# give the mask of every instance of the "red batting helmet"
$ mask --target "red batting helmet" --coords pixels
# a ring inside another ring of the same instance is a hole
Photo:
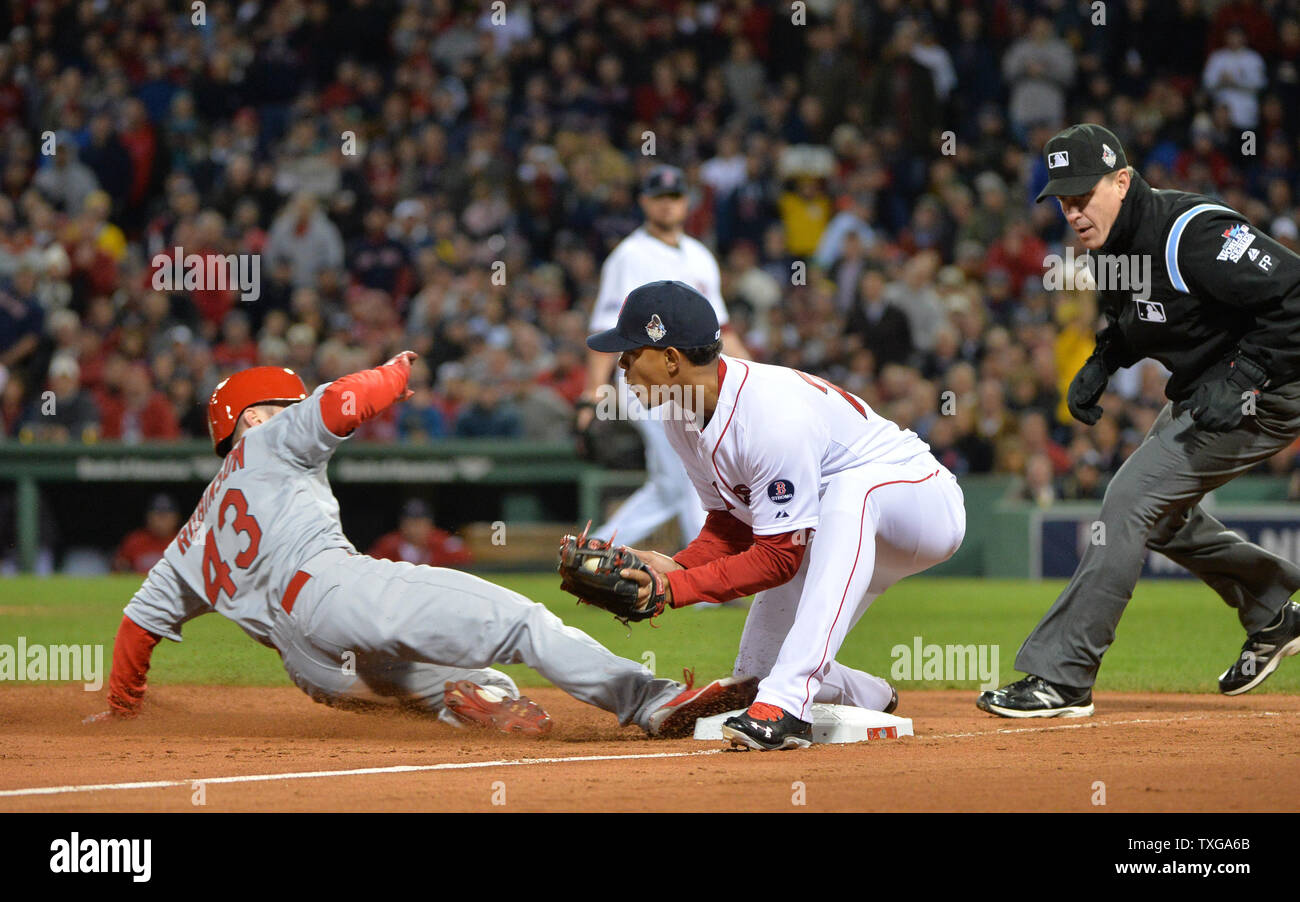
[[[239,418],[245,409],[256,404],[275,402],[293,403],[305,399],[307,395],[306,388],[300,377],[292,370],[284,367],[262,366],[244,370],[232,375],[217,385],[208,402],[208,427],[214,450],[218,456],[224,457],[229,450],[229,442]]]

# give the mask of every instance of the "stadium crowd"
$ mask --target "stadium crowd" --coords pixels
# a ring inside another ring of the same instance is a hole
[[[803,22],[788,3],[756,0],[506,0],[501,5],[428,0],[279,0],[206,3],[200,25],[189,3],[45,1],[8,5],[0,62],[0,428],[4,441],[144,441],[206,436],[202,402],[224,374],[255,363],[293,366],[311,386],[415,348],[414,398],[362,429],[362,440],[423,442],[454,435],[566,441],[583,378],[583,341],[604,255],[640,222],[635,190],[641,173],[660,161],[683,166],[692,186],[688,231],[716,250],[733,324],[756,357],[827,376],[926,439],[954,473],[1020,473],[1026,499],[1096,498],[1163,405],[1163,370],[1151,362],[1116,376],[1095,429],[1073,423],[1061,395],[1091,349],[1098,318],[1092,291],[1045,288],[1044,260],[1071,245],[1056,205],[1031,201],[1046,179],[1040,147],[1064,123],[1104,122],[1151,184],[1215,194],[1295,249],[1300,142],[1300,25],[1294,1],[1149,0],[1010,2],[808,0]],[[156,287],[154,255],[260,255],[256,299],[216,288]],[[1295,449],[1264,466],[1289,473]]]

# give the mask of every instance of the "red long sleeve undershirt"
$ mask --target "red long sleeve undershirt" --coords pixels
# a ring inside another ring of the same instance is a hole
[[[143,629],[128,617],[124,616],[117,632],[114,647],[112,668],[109,680],[108,702],[112,710],[119,715],[129,717],[137,714],[146,689],[146,682],[152,651],[162,638]]]
[[[672,607],[682,607],[699,602],[722,603],[782,584],[792,579],[802,563],[810,531],[800,531],[768,536],[755,536],[750,528],[726,511],[710,511],[700,535],[672,559],[687,569],[670,572],[667,577],[673,596]]]
[[[323,392],[320,403],[325,426],[336,435],[344,436],[349,434],[363,422],[375,416],[404,396],[410,373],[410,364],[404,360],[351,374],[333,381]]]

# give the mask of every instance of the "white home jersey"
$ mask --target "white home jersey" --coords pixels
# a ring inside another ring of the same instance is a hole
[[[873,412],[862,400],[824,380],[793,369],[722,356],[725,370],[717,405],[705,428],[699,431],[689,412],[663,416],[663,426],[706,509],[727,511],[750,526],[756,535],[771,535],[818,526],[821,494],[832,476],[853,468],[871,464],[900,464],[929,452],[929,446],[914,433]]]
[[[720,273],[716,260],[702,243],[684,233],[677,248],[650,235],[642,226],[621,241],[610,254],[602,267],[599,291],[592,313],[589,333],[601,332],[614,327],[626,296],[634,289],[646,283],[664,279],[679,280],[693,287],[706,297],[713,306],[720,326],[729,320],[720,290]]]
[[[247,431],[227,455],[220,470],[205,489],[196,508],[127,607],[126,616],[148,631],[179,641],[179,626],[189,619],[214,610],[230,618],[256,640],[271,646],[272,612],[296,572],[313,557],[332,548],[356,552],[341,530],[338,505],[325,476],[329,458],[345,438],[334,434],[325,425],[321,410],[322,385],[308,398],[290,406],[262,424]]]

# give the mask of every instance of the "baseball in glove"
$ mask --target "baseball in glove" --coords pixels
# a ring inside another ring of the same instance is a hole
[[[608,611],[625,624],[655,617],[662,613],[666,603],[666,581],[630,550],[587,535],[590,525],[589,521],[581,536],[565,535],[560,546],[558,571],[562,577],[561,589],[577,597],[579,601]],[[642,584],[622,575],[627,569],[643,571],[649,576],[651,589],[649,597],[643,600],[638,599]]]

